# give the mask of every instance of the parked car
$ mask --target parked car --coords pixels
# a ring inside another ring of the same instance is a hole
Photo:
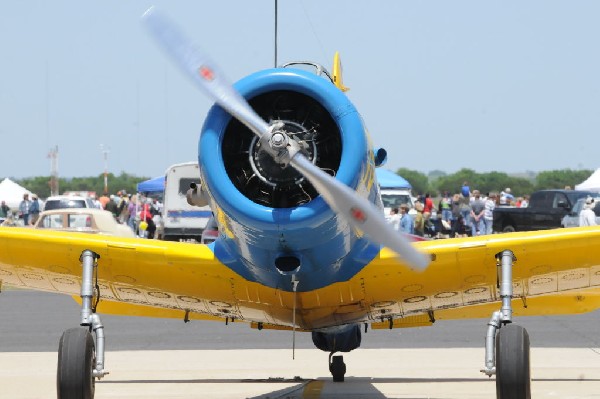
[[[561,221],[562,227],[579,227],[579,215],[587,198],[580,198],[573,207],[573,209],[569,213],[565,215]],[[596,216],[596,223],[600,226],[600,197],[593,197],[595,206],[594,206],[593,210]]]
[[[493,232],[499,232],[530,231],[560,228],[563,217],[567,214],[571,212],[578,199],[598,195],[589,191],[567,190],[542,190],[534,192],[530,198],[529,205],[524,208],[518,208],[506,206],[497,206],[493,212]]]
[[[218,231],[218,226],[214,217],[212,215],[207,223],[206,227],[204,229],[201,236],[201,244],[209,244],[215,241],[218,237],[219,232]]]
[[[67,208],[63,209],[56,209],[42,212],[34,228],[39,229],[47,229],[63,231],[71,231],[126,237],[135,237],[134,233],[128,226],[119,224],[115,219],[111,212],[95,208]]]
[[[72,195],[63,195],[61,196],[52,196],[48,198],[45,202],[44,207],[44,211],[52,210],[56,209],[73,208],[95,208],[94,202],[91,198],[87,197],[78,196]]]

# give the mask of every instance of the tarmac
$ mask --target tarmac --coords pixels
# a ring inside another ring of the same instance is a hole
[[[428,349],[380,349],[358,350],[345,355],[348,372],[344,383],[333,383],[327,368],[327,355],[317,350],[303,349],[296,351],[295,360],[291,360],[291,351],[278,349],[163,351],[120,351],[107,353],[107,368],[111,373],[96,384],[96,398],[214,398],[223,399],[256,398],[323,398],[382,399],[386,398],[437,399],[474,399],[495,397],[495,381],[478,372],[482,364],[482,350],[473,348]],[[569,399],[600,398],[600,349],[533,348],[532,353],[532,397]],[[55,398],[56,353],[44,352],[14,352],[0,354],[0,398]]]
[[[290,332],[259,332],[242,323],[226,326],[212,322],[194,322],[186,324],[180,321],[116,317],[103,317],[107,336],[106,368],[111,373],[96,384],[96,398],[236,398],[346,398],[357,399],[367,398],[456,399],[495,398],[495,380],[480,373],[484,359],[483,338],[486,320],[451,321],[420,329],[373,331],[363,336],[363,348],[344,354],[347,371],[345,383],[333,383],[328,369],[326,353],[313,348],[309,334],[298,334],[296,354],[293,360]],[[78,307],[69,297],[28,291],[10,291],[0,294],[0,398],[56,398],[57,342],[62,330],[73,326],[78,317]],[[529,329],[531,338],[532,399],[552,398],[569,399],[600,398],[600,346],[597,333],[600,312],[557,318],[522,318],[521,323]]]

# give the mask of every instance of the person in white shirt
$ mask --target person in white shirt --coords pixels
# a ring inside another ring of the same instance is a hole
[[[593,226],[597,225],[596,220],[596,216],[593,210],[595,205],[594,198],[588,197],[585,202],[579,216],[579,226]]]
[[[485,234],[492,234],[493,230],[493,212],[495,208],[496,204],[496,193],[490,193],[488,197],[485,201],[484,214]]]
[[[502,205],[511,205],[514,200],[514,196],[515,195],[511,194],[511,190],[510,188],[506,188],[503,192],[502,190],[500,194],[499,204]]]
[[[394,230],[398,231],[400,230],[400,226],[401,216],[397,207],[395,207],[390,210],[390,216],[388,220],[387,219],[388,223],[392,226]]]

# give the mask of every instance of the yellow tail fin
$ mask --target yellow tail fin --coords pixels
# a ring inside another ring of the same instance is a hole
[[[344,87],[342,76],[342,67],[339,52],[336,52],[334,56],[333,70],[332,74],[334,83],[340,90],[344,92],[349,90],[349,88],[345,86]]]

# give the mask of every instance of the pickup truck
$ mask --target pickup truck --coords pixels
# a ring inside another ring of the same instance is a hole
[[[590,196],[596,196],[596,194],[589,191],[567,190],[543,190],[532,193],[528,207],[524,208],[519,208],[507,206],[497,206],[493,213],[493,232],[506,232],[523,231],[540,230],[556,228],[560,228],[562,218],[571,211],[578,199]]]

